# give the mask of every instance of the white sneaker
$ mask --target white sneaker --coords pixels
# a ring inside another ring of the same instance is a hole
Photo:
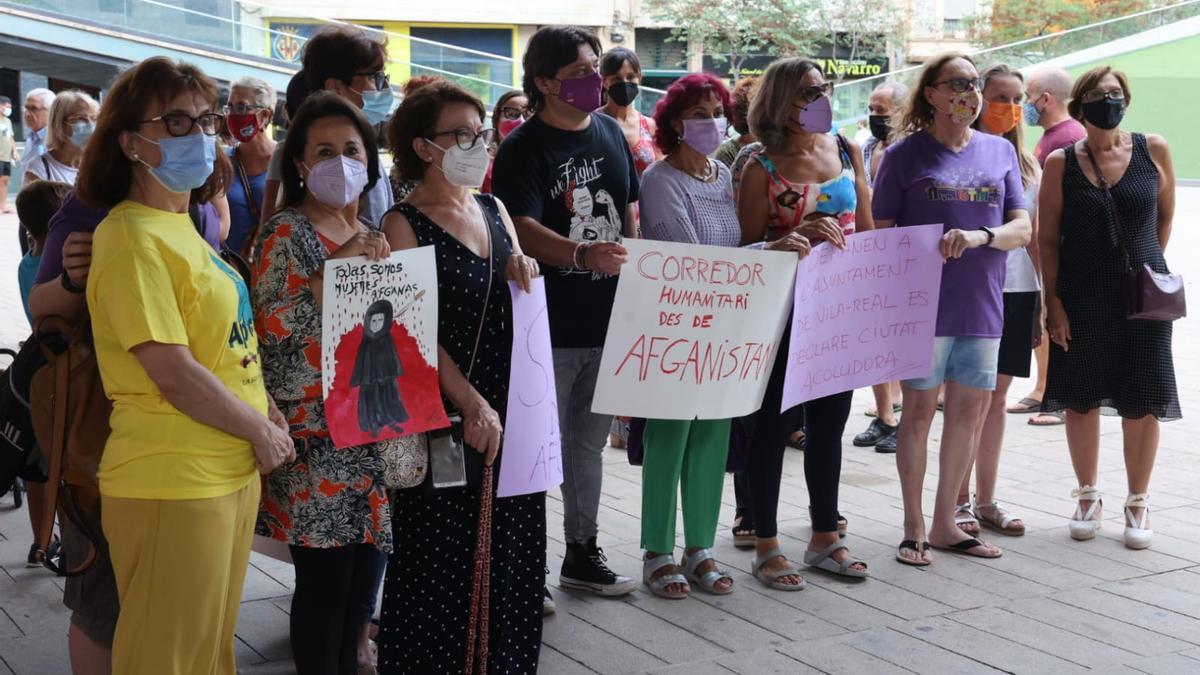
[[[1125,545],[1131,549],[1140,550],[1150,547],[1153,534],[1153,530],[1148,527],[1149,515],[1149,502],[1147,493],[1129,494],[1125,504],[1125,516],[1126,520],[1124,534]],[[1132,509],[1141,507],[1142,511],[1139,518],[1135,518]]]
[[[1080,502],[1089,501],[1090,505],[1085,513],[1082,503],[1077,503],[1076,512],[1068,524],[1070,535],[1072,539],[1081,541],[1093,539],[1101,526],[1102,518],[1102,495],[1094,486],[1082,486],[1072,491],[1072,498]]]

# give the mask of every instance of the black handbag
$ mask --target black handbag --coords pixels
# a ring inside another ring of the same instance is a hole
[[[1129,252],[1115,200],[1112,195],[1110,185],[1099,167],[1092,149],[1088,146],[1087,153],[1101,187],[1105,193],[1109,214],[1114,224],[1125,270],[1122,289],[1125,319],[1132,320],[1173,321],[1186,316],[1186,299],[1182,275],[1155,272],[1148,263],[1138,267],[1131,264]]]

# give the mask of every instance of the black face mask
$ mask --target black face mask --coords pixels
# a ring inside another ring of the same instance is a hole
[[[617,82],[607,88],[607,95],[613,102],[622,107],[629,106],[638,96],[640,92],[640,86],[635,82]]]
[[[886,142],[891,131],[890,124],[890,116],[886,115],[870,115],[868,119],[870,131],[873,137],[882,142]]]
[[[1085,120],[1092,125],[1103,130],[1111,130],[1120,125],[1125,113],[1125,101],[1106,98],[1082,104],[1082,113]]]

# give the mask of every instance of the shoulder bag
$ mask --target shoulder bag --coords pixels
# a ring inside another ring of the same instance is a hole
[[[1111,191],[1111,187],[1101,170],[1092,149],[1088,146],[1087,153],[1101,187],[1105,193],[1109,216],[1113,220],[1121,252],[1125,273],[1123,281],[1124,313],[1126,319],[1133,320],[1173,321],[1186,316],[1186,301],[1183,280],[1180,275],[1155,272],[1148,263],[1138,267],[1132,266],[1126,235],[1122,229],[1117,205]]]

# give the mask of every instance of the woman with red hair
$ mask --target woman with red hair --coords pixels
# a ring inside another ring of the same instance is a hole
[[[733,578],[718,567],[711,553],[717,525],[730,432],[730,420],[647,420],[643,436],[644,449],[641,546],[645,549],[643,581],[656,596],[680,600],[690,593],[689,581],[716,595],[731,593]],[[718,78],[705,74],[692,74],[675,82],[656,106],[654,117],[656,124],[655,143],[667,156],[646,169],[642,178],[641,207],[642,234],[646,239],[718,246],[738,246],[742,235],[728,167],[709,157],[726,138],[727,114],[733,106],[729,91]],[[674,561],[676,494],[681,485],[683,491],[685,546],[681,573]],[[771,248],[807,251],[807,241],[796,237],[782,239]]]

